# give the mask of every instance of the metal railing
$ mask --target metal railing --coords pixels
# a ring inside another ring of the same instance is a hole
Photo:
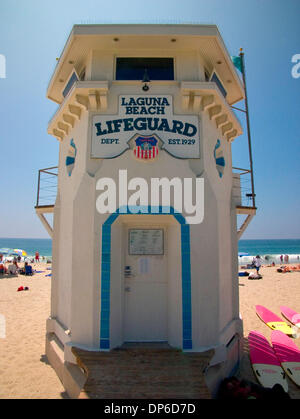
[[[240,190],[240,206],[244,207],[255,208],[255,195],[253,191],[253,186],[251,179],[251,170],[234,167],[232,168],[233,174],[238,176],[240,185],[239,184]]]
[[[38,181],[37,196],[36,207],[53,206],[55,202],[57,192],[57,188],[58,166],[46,168],[44,169],[40,169],[38,175]],[[232,169],[233,174],[238,180],[236,186],[237,194],[239,194],[238,200],[239,202],[239,206],[251,208],[255,208],[255,195],[252,189],[251,174],[251,170],[234,167]]]
[[[39,170],[38,179],[37,196],[36,207],[41,207],[54,206],[57,193],[57,190],[58,166],[53,166],[55,167],[51,167]]]

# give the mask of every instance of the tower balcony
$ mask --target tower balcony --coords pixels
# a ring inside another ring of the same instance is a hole
[[[232,191],[233,193],[233,200],[235,204],[238,224],[237,230],[238,238],[239,240],[253,218],[256,214],[255,198],[255,194],[253,189],[253,185],[251,181],[251,170],[233,167],[233,187]]]
[[[53,229],[46,218],[45,214],[51,214],[54,212],[54,208],[57,192],[58,166],[46,168],[44,169],[40,169],[38,175],[37,198],[35,208],[37,214],[48,233],[52,239]]]
[[[253,192],[250,176],[250,170],[238,168],[234,167],[232,172],[233,180],[233,200],[236,210],[237,216],[243,216],[245,219],[238,228],[238,237],[239,239],[256,213],[255,200],[255,196]],[[55,166],[39,170],[38,176],[37,197],[35,208],[37,214],[51,238],[54,230],[50,225],[45,216],[45,214],[53,214],[57,192],[58,167]]]

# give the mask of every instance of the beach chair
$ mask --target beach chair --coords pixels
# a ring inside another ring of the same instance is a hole
[[[17,275],[17,268],[15,264],[11,264],[8,266],[7,273],[10,275]]]
[[[30,265],[26,265],[25,268],[25,275],[31,275],[29,276],[33,275],[33,273],[32,266]]]

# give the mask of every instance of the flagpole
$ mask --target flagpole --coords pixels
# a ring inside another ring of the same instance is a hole
[[[251,178],[252,194],[252,202],[254,208],[255,206],[255,197],[254,186],[253,167],[252,150],[251,143],[250,122],[249,118],[248,101],[247,93],[246,80],[245,72],[244,57],[243,49],[241,47],[240,49],[240,53],[239,55],[241,59],[241,65],[243,81],[245,93],[245,109],[247,124],[248,145],[249,149],[250,167]]]

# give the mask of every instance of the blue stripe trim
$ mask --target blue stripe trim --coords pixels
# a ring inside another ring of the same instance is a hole
[[[100,339],[100,349],[109,349],[110,347],[110,343],[109,339]]]
[[[67,156],[66,159],[66,165],[74,164],[75,160],[75,158],[73,157]]]
[[[110,269],[111,247],[111,225],[105,225],[105,223],[102,227],[102,240],[101,275],[101,303],[100,326],[100,349],[109,349],[110,345],[110,282],[111,271]]]
[[[216,165],[219,166],[225,166],[225,161],[224,157],[218,157],[220,158],[216,158]]]
[[[183,349],[192,349],[192,321],[191,298],[191,274],[190,251],[190,226],[186,224],[181,224],[181,252],[182,274],[182,322],[183,344]]]
[[[182,275],[182,347],[187,350],[192,348],[192,319],[191,296],[191,273],[190,250],[190,227],[186,222],[185,218],[171,207],[154,207],[148,206],[141,209],[140,213],[173,215],[181,226],[181,253]],[[102,242],[101,265],[101,301],[100,324],[100,349],[105,350],[110,349],[110,288],[111,266],[111,226],[120,214],[130,214],[135,213],[136,207],[125,207],[120,208],[114,213],[109,216],[102,226]]]

